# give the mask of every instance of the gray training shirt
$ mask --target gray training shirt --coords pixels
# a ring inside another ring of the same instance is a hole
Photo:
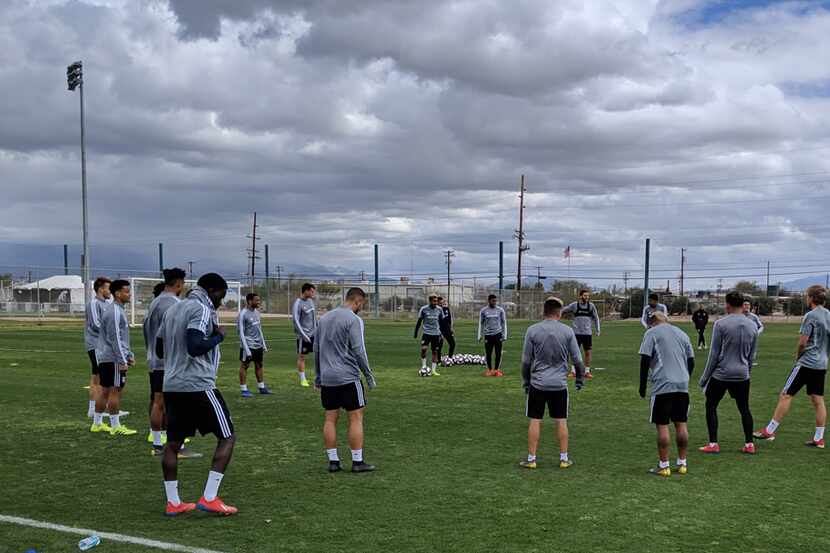
[[[800,330],[800,334],[809,337],[807,344],[798,360],[799,364],[807,368],[826,371],[828,362],[828,349],[830,349],[830,311],[823,306],[818,306],[805,315]]]
[[[695,358],[692,345],[687,334],[680,329],[667,323],[663,323],[649,329],[645,334],[639,351],[640,355],[649,355],[651,359],[649,379],[651,383],[651,396],[670,393],[681,392],[689,393],[689,383],[688,358]]]
[[[665,304],[659,303],[653,308],[647,304],[644,309],[642,315],[641,319],[641,323],[645,328],[649,327],[653,314],[658,311],[668,314],[668,310]]]
[[[376,387],[375,379],[369,364],[364,339],[364,327],[362,319],[347,307],[340,307],[327,313],[319,320],[314,347],[316,375],[315,382],[316,386],[340,386],[358,382],[362,371],[369,389]]]
[[[96,351],[96,356],[98,363],[114,363],[122,365],[126,365],[129,359],[134,357],[130,347],[129,325],[124,308],[121,304],[113,303],[105,305],[101,313],[99,335]]]
[[[187,349],[187,329],[197,329],[207,337],[215,334],[218,324],[218,316],[205,290],[196,285],[185,300],[169,308],[164,318],[161,334],[164,350],[165,368],[163,392],[196,392],[212,390],[216,387],[216,380],[220,359],[220,350],[218,346],[201,356],[191,358]]]
[[[440,323],[444,316],[444,312],[441,306],[431,307],[429,304],[421,307],[419,314],[419,320],[422,324],[422,330],[424,335],[437,336],[441,335]]]
[[[529,385],[539,390],[548,391],[555,391],[567,389],[567,378],[569,371],[569,358],[579,370],[578,374],[584,374],[584,366],[573,329],[557,320],[544,320],[529,327],[525,336],[522,360],[522,370],[523,386],[527,389]]]
[[[507,320],[505,312],[501,306],[491,307],[488,305],[480,310],[478,329],[478,339],[480,340],[482,336],[492,336],[501,333],[503,340],[507,340]]]
[[[706,368],[700,380],[700,385],[705,386],[711,377],[721,381],[730,382],[744,381],[749,379],[758,334],[755,324],[742,314],[732,314],[715,321],[711,342],[711,348],[707,362]]]
[[[85,346],[87,351],[92,351],[97,348],[100,326],[100,321],[102,310],[109,304],[105,300],[101,299],[96,296],[85,306],[86,316],[86,321],[84,331]]]
[[[292,316],[295,333],[298,338],[310,343],[317,329],[317,321],[314,300],[299,298],[295,300],[292,309]]]
[[[246,307],[240,311],[238,322],[238,330],[242,349],[247,357],[251,357],[251,349],[259,349],[268,350],[262,329],[260,312],[255,309],[250,309]]]
[[[592,335],[592,322],[598,335],[600,332],[600,321],[597,309],[594,303],[590,302],[584,303],[576,301],[570,304],[562,309],[562,314],[572,313],[574,317],[573,320],[573,329],[576,335]]]
[[[751,312],[748,312],[744,315],[755,324],[757,331],[759,335],[764,332],[764,326],[759,316]]]
[[[148,367],[150,371],[157,370],[164,370],[164,360],[159,358],[156,353],[155,343],[161,329],[164,315],[169,308],[181,301],[177,296],[169,292],[163,292],[152,301],[143,322],[143,329],[144,341],[147,353],[147,357]]]

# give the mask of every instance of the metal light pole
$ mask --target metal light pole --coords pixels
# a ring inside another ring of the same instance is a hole
[[[81,150],[82,192],[82,216],[83,250],[83,259],[82,276],[84,284],[84,303],[86,304],[90,299],[90,261],[88,239],[88,221],[85,146],[84,100],[83,71],[82,61],[75,61],[67,67],[67,80],[68,90],[73,91],[79,87],[80,111]]]

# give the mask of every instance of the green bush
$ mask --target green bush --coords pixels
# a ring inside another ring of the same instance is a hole
[[[771,315],[775,312],[776,302],[773,298],[763,296],[757,299],[757,314],[762,316],[766,316]]]
[[[643,293],[642,289],[634,289],[630,291],[630,296],[622,302],[619,306],[620,317],[623,319],[629,318],[629,314],[633,318],[639,318],[641,317],[644,305],[643,298]]]

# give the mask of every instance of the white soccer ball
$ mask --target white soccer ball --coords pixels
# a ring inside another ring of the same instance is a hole
[[[421,377],[425,377],[430,376],[431,372],[432,371],[428,368],[421,368],[419,371],[419,376]]]

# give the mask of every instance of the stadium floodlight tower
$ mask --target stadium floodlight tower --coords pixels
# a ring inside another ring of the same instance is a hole
[[[80,106],[80,127],[81,149],[81,166],[82,216],[83,251],[82,268],[82,275],[84,286],[84,305],[90,300],[90,261],[88,241],[88,223],[85,148],[84,106],[83,85],[83,68],[82,61],[75,61],[67,67],[67,83],[69,92],[79,88]]]

